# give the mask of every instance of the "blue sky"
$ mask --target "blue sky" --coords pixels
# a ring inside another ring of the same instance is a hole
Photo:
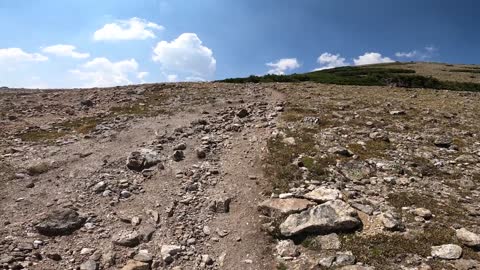
[[[394,61],[426,61],[480,64],[480,37],[478,33],[480,2],[473,0],[297,0],[129,0],[84,0],[80,1],[22,0],[22,1],[0,1],[0,32],[4,36],[0,41],[0,86],[19,87],[83,87],[131,84],[144,82],[209,80],[270,73],[285,74],[346,65],[356,65]]]

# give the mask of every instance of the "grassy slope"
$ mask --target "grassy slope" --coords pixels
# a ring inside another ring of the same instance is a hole
[[[403,68],[410,63],[394,63],[392,64],[384,64],[355,67],[341,67],[332,69],[316,71],[302,74],[282,75],[251,76],[246,78],[232,78],[223,80],[223,82],[234,83],[240,83],[281,82],[296,82],[311,81],[320,83],[346,85],[383,86],[393,85],[398,87],[415,88],[444,89],[458,91],[480,91],[480,83],[461,81],[440,80],[438,76],[418,75],[414,68]],[[446,70],[446,72],[458,72],[458,68],[454,68],[450,70]],[[477,71],[471,67],[468,71]]]

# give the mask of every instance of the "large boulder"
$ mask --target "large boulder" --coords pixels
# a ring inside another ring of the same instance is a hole
[[[287,215],[295,213],[298,213],[307,209],[311,206],[315,205],[315,203],[304,199],[292,198],[285,199],[269,199],[264,201],[258,205],[258,211],[267,216],[274,217]]]
[[[82,227],[86,220],[86,218],[81,216],[75,211],[71,209],[57,209],[49,213],[35,225],[36,230],[41,234],[49,236],[68,235],[72,233],[78,229]]]
[[[290,237],[305,233],[318,234],[326,234],[336,232],[352,231],[362,226],[362,223],[358,217],[357,212],[348,204],[340,200],[334,200],[314,207],[297,214],[290,215],[280,226],[280,231],[283,236]]]

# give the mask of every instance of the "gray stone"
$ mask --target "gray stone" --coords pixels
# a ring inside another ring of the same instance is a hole
[[[161,254],[162,258],[166,263],[170,263],[173,262],[174,258],[174,256],[180,252],[181,251],[181,247],[176,245],[162,245],[161,248]]]
[[[316,204],[312,202],[304,199],[290,198],[285,199],[269,199],[264,201],[258,205],[258,211],[267,216],[273,217],[287,215],[300,212],[307,209],[307,208]]]
[[[174,146],[173,150],[185,150],[187,147],[185,143],[181,143],[179,144],[175,146]]]
[[[246,109],[242,108],[241,110],[237,112],[237,116],[240,118],[243,118],[249,115],[249,113]]]
[[[314,207],[297,214],[290,215],[280,226],[280,230],[282,235],[289,237],[305,233],[324,234],[335,232],[351,231],[359,228],[362,224],[357,215],[357,212],[345,202],[338,200],[330,201]]]
[[[328,268],[332,267],[333,264],[335,260],[335,256],[327,256],[319,259],[318,264],[319,265],[324,267],[328,267]]]
[[[400,216],[397,213],[389,211],[380,215],[380,219],[385,229],[391,231],[403,231],[405,228]]]
[[[432,218],[432,214],[430,210],[423,208],[417,208],[414,210],[414,214],[421,217],[425,219],[429,219]]]
[[[332,147],[328,149],[329,154],[330,153],[339,155],[347,157],[352,157],[353,155],[353,153],[349,150],[343,147],[338,147],[338,146],[336,147]]]
[[[296,257],[301,254],[300,253],[292,240],[280,240],[276,246],[276,250],[278,255],[282,257]]]
[[[369,266],[353,265],[348,265],[350,266],[345,266],[338,269],[339,270],[374,270],[375,268]]]
[[[458,230],[456,230],[456,236],[463,244],[467,246],[476,248],[480,247],[480,235],[477,234],[467,230],[468,229],[462,228]]]
[[[140,252],[136,255],[135,255],[133,259],[136,261],[147,263],[149,263],[153,261],[153,259],[152,255],[146,252]]]
[[[128,260],[126,264],[121,270],[149,270],[150,268],[149,264],[147,263],[137,261],[133,260]]]
[[[92,260],[87,260],[87,261],[80,265],[80,270],[97,270],[98,268],[98,266],[97,262],[96,262]]]
[[[319,203],[323,203],[329,201],[337,200],[342,198],[342,194],[341,193],[338,189],[333,189],[324,187],[320,187],[302,196],[305,198]]]
[[[351,206],[354,208],[368,215],[372,215],[374,212],[374,208],[372,206],[364,204],[353,202],[352,201]]]
[[[143,170],[144,169],[152,167],[161,162],[160,155],[155,151],[148,149],[142,149],[139,151],[135,151],[131,153],[127,159],[127,166],[130,170],[139,171],[139,172]]]
[[[230,209],[231,198],[227,197],[219,197],[213,201],[210,207],[210,208],[213,212],[222,213],[228,213]]]
[[[196,151],[197,158],[202,159],[206,158],[206,153],[204,149],[198,148],[194,151]]]
[[[172,159],[177,162],[178,162],[184,159],[185,157],[183,151],[179,150],[176,150],[172,156]]]
[[[435,146],[443,148],[449,148],[452,144],[452,138],[448,136],[441,136],[436,138],[435,138],[434,142]]]
[[[115,234],[112,238],[112,243],[119,246],[132,247],[134,247],[140,244],[140,236],[137,232],[133,231],[134,232],[128,231],[122,231],[117,234]]]
[[[51,212],[37,224],[35,226],[36,230],[41,234],[49,236],[68,235],[72,233],[78,229],[82,227],[86,220],[86,218],[79,215],[76,211],[69,209],[58,209]]]
[[[334,264],[332,265],[337,266],[344,266],[351,265],[355,264],[356,259],[354,255],[353,255],[351,251],[348,251],[344,252],[337,252]]]
[[[453,244],[445,244],[447,245],[436,246],[432,246],[431,254],[432,256],[437,258],[451,260],[458,259],[461,257],[462,253],[462,249],[460,246]]]
[[[97,193],[101,193],[106,189],[107,185],[104,181],[101,181],[97,183],[93,188],[94,192]]]

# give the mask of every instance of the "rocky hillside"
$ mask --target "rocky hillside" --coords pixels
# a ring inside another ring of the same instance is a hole
[[[381,86],[334,85],[311,82],[250,84],[204,83],[153,84],[102,89],[64,90],[1,90],[0,96],[0,269],[121,269],[125,270],[162,269],[341,269],[346,270],[379,269],[480,269],[480,93]]]

